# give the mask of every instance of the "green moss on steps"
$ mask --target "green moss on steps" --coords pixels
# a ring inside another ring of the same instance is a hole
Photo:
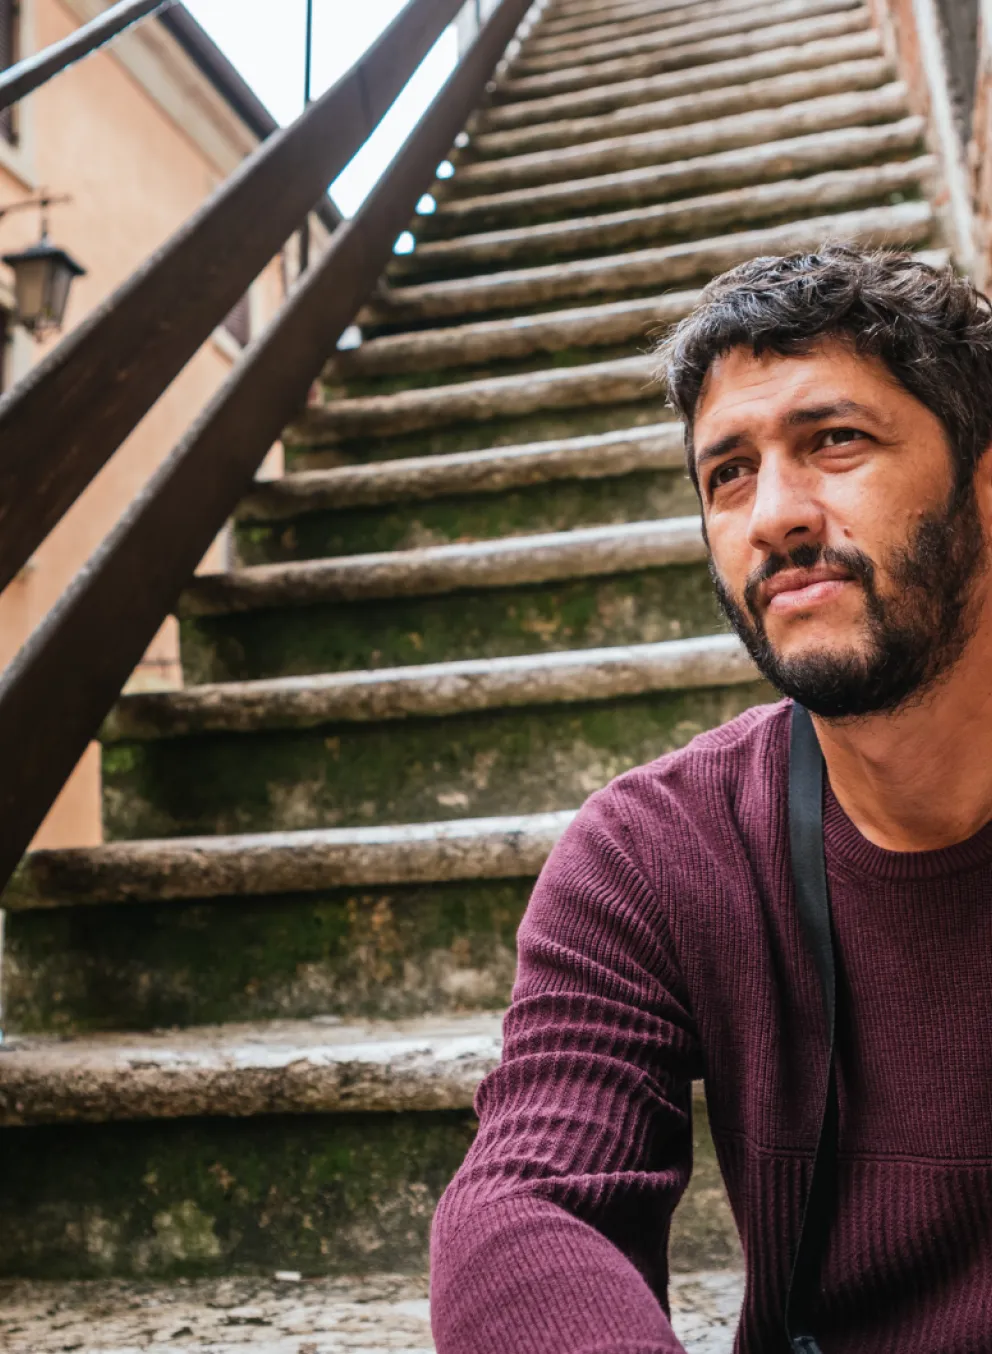
[[[695,734],[727,720],[768,694],[766,687],[756,685],[667,692],[622,701],[515,709],[446,718],[335,726],[315,730],[186,738],[111,747],[104,757],[105,825],[114,839],[423,821],[573,808],[617,774],[687,743]],[[126,754],[128,767],[122,771],[119,754]]]
[[[668,640],[712,633],[724,628],[704,564],[558,582],[420,597],[272,609],[184,620],[180,628],[185,679],[189,684],[330,672]]]
[[[323,443],[317,439],[309,442],[290,429],[286,435],[287,465],[289,469],[327,468],[335,465],[519,445],[612,431],[620,428],[645,426],[662,421],[672,415],[659,391],[646,385],[643,399],[633,403],[603,406],[581,406],[570,409],[555,409],[518,418],[485,420],[396,435],[371,435],[365,438]]]
[[[640,472],[596,480],[566,480],[528,486],[511,492],[444,498],[422,503],[399,503],[377,508],[355,508],[314,513],[288,520],[268,523],[244,522],[236,526],[235,539],[239,561],[249,565],[413,548],[428,545],[570,529],[585,525],[603,525],[691,514],[698,510],[697,498],[682,469]]]
[[[426,1267],[429,1223],[439,1197],[471,1143],[476,1121],[466,1112],[285,1116],[3,1130],[0,1137],[5,1166],[0,1182],[0,1276],[46,1279],[123,1277],[172,1279],[223,1274],[261,1274],[292,1268],[306,1275],[381,1272],[419,1272]],[[741,1263],[736,1234],[719,1177],[705,1115],[697,1099],[694,1109],[694,1177],[675,1217],[671,1248],[672,1269],[682,1271]]]
[[[12,1032],[81,1032],[120,1028],[138,1029],[276,1018],[304,1018],[322,1015],[402,1018],[431,1013],[500,1008],[508,1003],[515,967],[515,934],[533,883],[530,879],[332,890],[308,894],[114,906],[70,907],[8,916],[5,1023]]]

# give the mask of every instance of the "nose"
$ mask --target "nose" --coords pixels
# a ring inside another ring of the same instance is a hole
[[[785,554],[800,544],[821,540],[824,527],[824,513],[813,492],[810,477],[791,457],[766,454],[762,458],[756,478],[748,530],[749,545],[763,553]]]

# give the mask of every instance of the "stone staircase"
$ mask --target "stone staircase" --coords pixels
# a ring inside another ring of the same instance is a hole
[[[679,435],[654,376],[649,341],[687,311],[706,278],[754,255],[815,247],[828,236],[939,251],[934,163],[864,6],[853,0],[551,0],[497,79],[416,218],[414,252],[397,256],[359,318],[363,343],[330,355],[318,397],[286,432],[288,475],[254,487],[235,514],[236,568],[192,580],[179,605],[186,690],[124,696],[103,729],[107,847],[33,854],[7,891],[6,1048],[0,1056],[0,1274],[20,1279],[184,1281],[178,1299],[214,1311],[245,1307],[243,1280],[289,1270],[390,1311],[393,1294],[416,1328],[384,1316],[302,1334],[274,1319],[271,1350],[427,1349],[421,1296],[430,1214],[473,1135],[472,1091],[498,1057],[500,1020],[514,977],[514,933],[541,862],[584,798],[618,772],[677,746],[768,695],[717,615]],[[712,1271],[723,1302],[740,1260],[698,1096],[695,1176],[673,1235],[673,1264],[683,1286]],[[37,1289],[14,1286],[0,1328],[11,1348],[42,1350]],[[184,1315],[168,1347],[227,1349]],[[64,1348],[151,1347],[107,1327]],[[686,1335],[714,1350],[701,1317]]]

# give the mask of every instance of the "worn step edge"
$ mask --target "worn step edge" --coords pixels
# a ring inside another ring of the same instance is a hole
[[[439,205],[438,216],[458,232],[470,229],[474,221],[489,223],[525,210],[551,212],[562,215],[603,206],[619,209],[620,204],[638,205],[657,197],[669,200],[710,191],[720,191],[830,170],[837,170],[915,152],[922,144],[924,121],[912,116],[891,122],[823,131],[755,146],[548,185],[450,201]]]
[[[497,1015],[463,1017],[423,1017],[414,1021],[346,1023],[323,1019],[209,1026],[147,1034],[110,1034],[62,1040],[30,1038],[10,1040],[0,1057],[0,1126],[54,1123],[188,1118],[205,1116],[246,1117],[264,1114],[470,1109],[479,1080],[499,1061],[501,1018]]]
[[[446,594],[459,590],[523,585],[699,562],[706,557],[698,518],[690,516],[389,552],[249,567],[223,573],[198,575],[182,595],[179,610],[183,616],[207,616],[272,607]]]
[[[603,15],[608,16],[627,9],[636,8],[646,13],[665,14],[673,10],[685,9],[691,11],[701,7],[706,0],[606,0],[602,3],[584,5],[553,3],[546,5],[536,20],[534,31],[543,30],[546,25],[565,25],[572,22],[605,22]]]
[[[630,106],[590,117],[564,119],[475,135],[470,142],[472,154],[484,156],[510,156],[557,147],[567,147],[624,134],[663,130],[734,115],[785,106],[814,98],[873,89],[893,80],[892,64],[883,56],[837,63],[810,71],[789,72],[771,79],[727,86]]]
[[[290,474],[280,479],[261,482],[237,507],[236,520],[243,522],[284,521],[313,513],[478,493],[490,493],[561,480],[606,478],[646,470],[679,470],[684,464],[682,425],[670,423],[512,447],[404,459]]]
[[[387,297],[377,298],[375,315],[392,321],[434,319],[527,306],[538,306],[592,294],[652,289],[664,285],[684,285],[706,274],[714,276],[747,259],[762,254],[788,253],[821,245],[824,239],[844,239],[883,246],[911,246],[923,242],[935,223],[932,208],[924,201],[819,217],[688,242],[575,261],[392,289]]]
[[[707,17],[710,13],[735,12],[746,0],[615,0],[611,3],[585,8],[562,7],[547,5],[536,18],[528,37],[540,40],[593,27],[605,27],[612,23],[636,18],[667,23],[678,22],[680,15],[688,19]]]
[[[881,39],[874,29],[865,30],[778,49],[648,77],[619,80],[568,94],[489,106],[474,114],[469,127],[478,135],[557,120],[602,115],[622,107],[644,104],[820,68],[847,61],[881,56]]]
[[[730,15],[753,6],[753,0],[697,0],[696,4],[660,7],[633,4],[616,6],[606,15],[586,17],[574,16],[556,21],[546,12],[538,19],[523,45],[527,57],[553,51],[563,52],[569,49],[607,40],[620,34],[628,35],[680,28],[684,25]]]
[[[336,353],[325,369],[324,378],[331,382],[348,378],[422,371],[436,372],[446,367],[466,369],[482,363],[526,357],[539,353],[559,353],[568,348],[595,348],[644,338],[686,316],[700,295],[695,289],[647,297],[433,329],[414,330],[367,340],[358,347]]]
[[[778,24],[749,33],[741,33],[645,54],[515,78],[507,78],[497,83],[492,96],[495,102],[527,100],[600,86],[615,81],[624,81],[692,67],[696,65],[777,50],[783,47],[861,31],[871,26],[867,10],[857,9],[806,20]]]
[[[2,897],[8,911],[38,910],[72,905],[117,904],[313,892],[341,887],[534,877],[576,811],[549,813],[382,826],[122,842],[93,847],[34,851],[27,856]]]
[[[375,434],[400,435],[429,427],[515,417],[552,408],[587,407],[657,398],[662,394],[655,381],[655,363],[648,355],[471,380],[447,386],[432,386],[380,396],[367,396],[308,406],[285,434],[293,445],[322,445]]]
[[[609,137],[568,147],[469,163],[460,167],[448,184],[458,193],[498,186],[503,191],[531,184],[542,184],[590,175],[621,162],[628,168],[692,158],[803,135],[899,119],[908,115],[908,94],[904,83],[895,81],[876,89],[822,96],[794,103],[652,131]]]
[[[914,190],[927,185],[935,170],[935,158],[925,156],[850,170],[841,169],[799,179],[789,179],[599,215],[488,232],[422,244],[413,254],[397,260],[390,268],[391,276],[405,278],[446,265],[476,265],[513,260],[556,248],[559,258],[589,249],[606,249],[644,241],[658,235],[701,236],[792,214],[810,214],[884,201],[891,193]]]
[[[777,4],[755,4],[748,10],[727,12],[695,21],[657,24],[644,31],[560,47],[556,40],[544,45],[537,39],[526,41],[510,67],[513,79],[557,70],[565,66],[588,66],[620,58],[635,58],[662,49],[675,53],[680,48],[703,41],[736,35],[795,20],[807,20],[823,15],[860,9],[861,0],[777,0]]]
[[[251,734],[264,731],[317,728],[331,724],[380,722],[417,718],[435,718],[526,706],[612,700],[655,692],[742,684],[758,680],[753,665],[734,635],[716,635],[656,643],[484,659],[458,660],[406,667],[198,686],[175,692],[142,693],[123,697],[107,722],[104,740],[144,741],[219,733]]]

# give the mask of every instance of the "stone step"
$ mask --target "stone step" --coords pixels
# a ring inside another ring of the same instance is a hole
[[[679,286],[718,274],[761,253],[782,253],[818,247],[825,238],[841,238],[879,245],[912,246],[926,242],[935,222],[928,202],[912,203],[816,217],[791,223],[603,257],[390,289],[388,293],[378,295],[362,314],[364,319],[389,323],[418,322],[537,307],[581,297],[634,292],[646,293],[659,287]]]
[[[643,54],[662,50],[672,57],[683,47],[713,39],[753,32],[761,28],[797,20],[805,21],[818,16],[858,10],[862,0],[775,0],[775,4],[753,4],[750,10],[732,10],[694,21],[683,20],[674,25],[658,22],[646,31],[592,37],[586,42],[561,46],[554,39],[544,44],[536,37],[526,42],[510,67],[514,80],[533,74],[558,70],[566,66],[590,66],[596,63],[628,58],[635,59]]]
[[[923,148],[924,123],[914,115],[894,122],[822,132],[673,162],[500,193],[453,199],[440,204],[435,215],[419,219],[418,234],[422,240],[513,224],[523,211],[529,223],[544,219],[567,219],[592,209],[638,205],[684,197],[703,192],[725,190],[866,164],[917,153]],[[362,316],[374,316],[375,310],[367,309]]]
[[[196,1118],[211,1115],[240,1118],[259,1115],[469,1109],[479,1080],[499,1061],[500,1021],[488,1014],[455,1020],[425,1018],[415,1022],[274,1022],[138,1034],[117,1033],[65,1041],[34,1037],[13,1038],[5,1047],[0,1073],[0,1126],[112,1122],[126,1120]]]
[[[307,893],[342,887],[535,877],[576,811],[568,810],[552,813],[342,829],[120,842],[85,848],[37,850],[28,854],[2,896],[5,911],[16,913],[71,907]]]
[[[313,729],[329,724],[378,722],[419,717],[436,717],[515,707],[618,699],[650,692],[752,683],[757,680],[755,669],[734,635],[714,635],[664,643],[436,663],[409,667],[202,686],[171,692],[149,692],[123,696],[106,722],[102,735],[104,743],[200,736],[211,733],[254,733],[277,729]]]
[[[683,745],[697,734],[774,695],[761,681],[742,682],[730,684],[655,690],[619,698],[550,704],[510,705],[491,710],[373,722],[340,722],[309,729],[270,729],[254,733],[214,733],[112,744],[104,752],[105,829],[110,840],[256,833],[555,812],[570,809],[615,776]]]
[[[696,495],[685,473],[681,429],[672,423],[507,448],[496,448],[294,474],[260,487],[240,510],[275,514],[236,521],[233,538],[238,566],[407,549],[460,541],[545,533],[571,528],[686,515],[698,510]]]
[[[565,531],[314,562],[252,567],[217,577],[217,592],[198,594],[192,604],[213,614],[188,615],[181,623],[183,665],[187,685],[407,666],[430,662],[601,647],[686,638],[718,631],[722,626],[702,552],[686,532],[685,550],[696,562],[672,563],[680,519],[666,518],[647,528],[637,521]],[[372,574],[355,578],[354,563],[376,565]],[[364,593],[353,600],[334,600],[342,591]],[[387,594],[378,598],[367,594],[376,589]],[[549,543],[535,551],[534,542]]]
[[[740,0],[612,0],[608,4],[585,7],[546,5],[536,19],[530,36],[543,38],[547,35],[562,34],[588,27],[601,27],[615,20],[619,22],[634,18],[644,18],[667,24],[680,14],[688,20],[726,11],[730,12],[739,7]]]
[[[367,340],[353,349],[337,351],[325,370],[325,381],[336,382],[394,374],[423,373],[433,375],[441,371],[530,358],[537,354],[560,354],[571,349],[588,349],[636,342],[685,316],[698,299],[699,291],[693,290],[462,325],[389,334]]]
[[[829,95],[779,107],[754,110],[735,115],[648,132],[609,137],[589,142],[492,160],[484,159],[460,166],[447,184],[453,193],[478,195],[479,191],[512,189],[586,177],[614,169],[618,162],[628,169],[698,157],[841,128],[866,126],[907,116],[907,88],[898,80],[878,89]]]
[[[5,1173],[0,1188],[0,1271],[1,1275],[169,1278],[177,1294],[191,1291],[176,1279],[296,1271],[307,1277],[384,1270],[424,1273],[429,1225],[438,1197],[472,1140],[475,1124],[470,1105],[478,1082],[500,1056],[500,1017],[493,1015],[397,1022],[284,1022],[14,1044],[3,1054],[0,1102],[5,1123],[24,1126],[5,1136]],[[721,1188],[702,1095],[694,1098],[694,1174],[671,1241],[673,1268],[738,1267],[740,1250]],[[234,1308],[227,1315],[244,1323],[259,1349],[259,1314]],[[190,1336],[170,1330],[172,1349]]]
[[[875,89],[893,79],[891,62],[880,55],[802,71],[792,71],[772,77],[623,106],[610,112],[584,117],[573,117],[472,135],[470,149],[472,156],[489,157],[513,155],[592,142],[613,136],[675,128],[694,123],[798,103],[809,99]]]
[[[506,419],[552,408],[569,408],[619,404],[658,397],[653,385],[656,363],[649,355],[463,381],[452,385],[417,388],[392,394],[361,397],[308,406],[298,421],[287,430],[287,439],[295,444],[327,445],[379,434],[397,435],[448,424]]]
[[[136,1354],[243,1354],[248,1345],[257,1354],[435,1354],[430,1327],[427,1276],[377,1273],[358,1278],[242,1277],[166,1283],[108,1281],[31,1283],[7,1281],[0,1285],[0,1342],[7,1354]],[[669,1284],[672,1325],[688,1354],[724,1354],[731,1344],[743,1296],[744,1272],[737,1268],[672,1273]]]
[[[236,517],[239,522],[284,521],[319,512],[481,493],[497,494],[515,488],[576,478],[596,480],[639,470],[672,470],[684,467],[681,424],[670,423],[539,444],[353,466],[288,475],[280,479],[259,482],[238,507]]]
[[[561,51],[614,37],[621,33],[628,34],[670,29],[735,13],[753,6],[753,0],[700,0],[688,5],[683,0],[679,5],[661,7],[638,4],[613,6],[607,14],[579,15],[555,19],[551,10],[545,10],[526,39],[527,54],[556,50]]]
[[[561,259],[669,238],[698,238],[730,229],[892,200],[894,195],[916,196],[931,186],[937,162],[930,156],[851,170],[835,170],[801,179],[784,180],[622,211],[514,228],[421,244],[412,255],[395,260],[388,271],[396,281],[428,274],[447,277],[476,268],[547,257]]]
[[[560,95],[492,105],[475,113],[468,127],[475,136],[528,125],[607,114],[624,107],[646,104],[778,77],[797,72],[810,71],[846,62],[882,56],[881,40],[874,29],[865,29],[836,37],[783,46],[766,51],[648,77],[621,80]]]
[[[185,617],[201,617],[274,608],[445,594],[470,589],[514,586],[698,562],[706,557],[697,516],[522,537],[249,568],[197,576],[183,592],[178,612]]]
[[[770,26],[655,51],[582,65],[574,64],[562,69],[517,77],[512,73],[497,82],[492,93],[493,102],[511,102],[536,99],[591,88],[613,82],[626,81],[763,52],[775,52],[780,48],[860,32],[870,27],[868,10],[859,8],[810,18],[774,24]]]

